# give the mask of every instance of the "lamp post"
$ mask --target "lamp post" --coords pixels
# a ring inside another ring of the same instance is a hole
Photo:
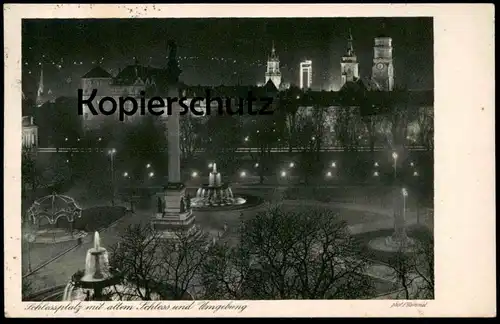
[[[134,212],[133,200],[132,183],[132,179],[128,173],[129,172],[124,172],[123,175],[125,179],[128,179],[129,183],[129,191],[130,209],[133,214]]]
[[[398,178],[397,177],[397,162],[398,154],[395,152],[393,152],[392,155],[394,162],[393,166],[394,170],[394,179]]]
[[[112,199],[111,197],[112,206],[115,206],[114,197],[115,199],[115,186],[114,167],[114,156],[116,153],[116,149],[113,148],[108,151],[108,153],[110,156],[111,174],[112,193]]]
[[[403,188],[402,187],[403,203],[403,219],[406,223],[406,199],[408,195],[408,193],[407,189]]]
[[[31,233],[28,233],[24,235],[27,242],[27,247],[28,265],[28,273],[31,273],[32,271],[31,258],[31,243],[34,242],[35,238],[35,235]]]

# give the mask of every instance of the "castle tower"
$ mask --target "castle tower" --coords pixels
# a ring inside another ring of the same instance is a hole
[[[44,84],[43,69],[43,65],[41,65],[40,79],[39,81],[37,93],[36,103],[37,107],[40,107],[44,102]]]
[[[359,64],[357,61],[357,57],[354,50],[353,44],[353,40],[351,32],[349,30],[349,35],[347,48],[346,53],[342,56],[341,61],[341,87],[347,82],[353,82],[359,79]]]
[[[279,59],[276,53],[274,45],[274,42],[273,42],[271,55],[268,57],[267,68],[265,75],[265,83],[266,83],[270,80],[273,82],[277,89],[279,89],[281,84],[281,74],[279,66]]]
[[[393,55],[392,38],[385,35],[382,35],[375,38],[374,51],[373,63],[372,72],[372,80],[376,82],[380,86],[381,90],[386,91],[392,91],[394,87],[394,76]]]

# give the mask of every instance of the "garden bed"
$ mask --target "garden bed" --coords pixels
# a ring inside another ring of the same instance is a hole
[[[82,217],[75,220],[74,226],[73,226],[75,230],[82,230],[88,232],[95,231],[106,227],[126,215],[126,208],[122,206],[103,206],[101,207],[93,207],[86,209],[82,211]]]

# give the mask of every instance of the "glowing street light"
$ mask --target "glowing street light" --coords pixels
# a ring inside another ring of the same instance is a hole
[[[149,162],[146,166],[146,168],[150,168],[151,166],[151,164]]]
[[[195,178],[198,176],[198,172],[194,171],[192,174],[192,177]]]
[[[68,160],[67,158],[66,163],[69,163],[69,159]]]
[[[151,172],[148,174],[149,178],[151,178],[155,175],[153,174],[155,173]]]
[[[413,174],[413,176],[419,176],[419,173],[416,171],[414,171]]]
[[[380,166],[379,165],[378,162],[375,162],[374,165],[376,167]]]
[[[259,167],[259,163],[255,163],[254,167],[256,168]]]
[[[80,138],[77,138],[77,142],[80,142]]]
[[[281,171],[281,177],[286,177],[287,174],[286,171]]]
[[[209,169],[213,167],[213,163],[209,163],[208,166]]]
[[[330,171],[329,170],[326,174],[327,177],[331,177],[332,176],[332,172]]]
[[[98,141],[101,141],[103,139],[100,137],[99,136]]]
[[[336,166],[336,162],[332,162],[331,165],[331,167],[335,168]]]
[[[403,202],[403,219],[406,220],[405,214],[406,212],[406,198],[408,195],[408,191],[404,188],[402,188]]]
[[[398,155],[395,151],[394,153],[393,151],[392,156],[394,160],[394,166],[393,164],[394,172],[394,179],[396,179],[397,175],[397,161]]]
[[[246,178],[246,173],[247,172],[243,171],[240,173],[240,177],[244,178],[245,176]]]
[[[294,162],[290,162],[289,167],[292,168],[294,167]]]
[[[68,137],[67,138],[66,136],[65,141],[68,141]]]
[[[244,139],[245,142],[248,142],[249,140],[249,136],[246,136]]]
[[[111,197],[112,206],[114,206],[115,189],[114,172],[114,156],[116,152],[116,150],[117,149],[113,148],[107,151],[110,156],[111,175],[112,193],[112,199]]]
[[[373,174],[373,176],[378,177],[379,176],[379,172],[377,171],[376,170]]]
[[[412,167],[414,167],[414,162],[411,162],[410,165]]]
[[[128,172],[124,172],[123,175],[123,177],[127,178],[129,176]]]

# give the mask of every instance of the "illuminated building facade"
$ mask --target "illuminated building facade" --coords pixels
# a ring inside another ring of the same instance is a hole
[[[312,62],[311,60],[307,60],[300,63],[300,89],[307,89],[311,88],[312,82]]]

